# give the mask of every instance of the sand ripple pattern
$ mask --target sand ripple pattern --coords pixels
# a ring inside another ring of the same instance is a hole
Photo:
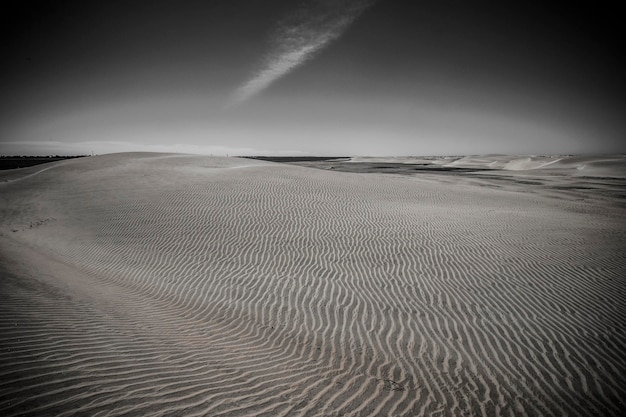
[[[624,205],[551,199],[528,190],[511,191],[429,175],[414,177],[333,172],[233,158],[125,154],[67,161],[15,183],[2,183],[0,267],[3,300],[0,304],[0,413],[4,416],[34,415],[76,416],[168,415],[209,416],[396,416],[521,415],[554,416],[622,415],[626,393],[626,254]]]

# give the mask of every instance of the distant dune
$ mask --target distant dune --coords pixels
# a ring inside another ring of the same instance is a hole
[[[542,173],[563,174],[583,176],[598,176],[626,178],[626,155],[570,156],[523,156],[501,155],[479,155],[477,156],[447,157],[357,157],[351,158],[351,162],[390,163],[414,164],[461,168],[488,169],[514,171],[527,171],[542,170]]]
[[[472,172],[419,172],[409,175],[331,171],[248,159],[159,154],[117,154],[69,160],[0,173],[0,415],[177,416],[458,416],[462,415],[621,416],[626,408],[626,199],[624,157],[465,157],[422,160],[418,163],[492,170]]]

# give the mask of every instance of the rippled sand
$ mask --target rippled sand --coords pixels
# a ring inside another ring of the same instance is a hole
[[[0,415],[29,415],[368,416],[465,415],[618,416],[625,410],[626,386],[626,209],[622,159],[555,162],[549,167],[531,159],[528,166],[509,160],[493,166],[516,171],[422,172],[411,175],[342,172],[242,159],[150,154],[120,154],[78,159],[0,173]],[[493,155],[485,160],[444,161],[461,167],[494,162]]]

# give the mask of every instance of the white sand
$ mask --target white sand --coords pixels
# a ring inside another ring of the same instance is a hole
[[[626,394],[626,244],[623,157],[557,159],[486,157],[446,161],[457,166],[485,164],[506,169],[469,175],[422,173],[412,176],[343,173],[242,159],[150,154],[119,154],[63,161],[0,174],[0,415],[379,416],[456,415],[618,416],[624,411]]]

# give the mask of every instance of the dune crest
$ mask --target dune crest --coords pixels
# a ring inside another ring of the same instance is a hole
[[[626,388],[625,224],[623,199],[614,191],[571,189],[555,196],[519,181],[427,173],[413,176],[335,172],[245,159],[156,154],[119,154],[71,160],[0,174],[0,286],[4,299],[0,306],[0,415],[29,415],[364,416],[469,415],[618,416],[623,411]],[[541,169],[614,170],[622,157],[599,159],[509,159],[501,169]],[[445,162],[459,166],[492,164],[499,156]]]

